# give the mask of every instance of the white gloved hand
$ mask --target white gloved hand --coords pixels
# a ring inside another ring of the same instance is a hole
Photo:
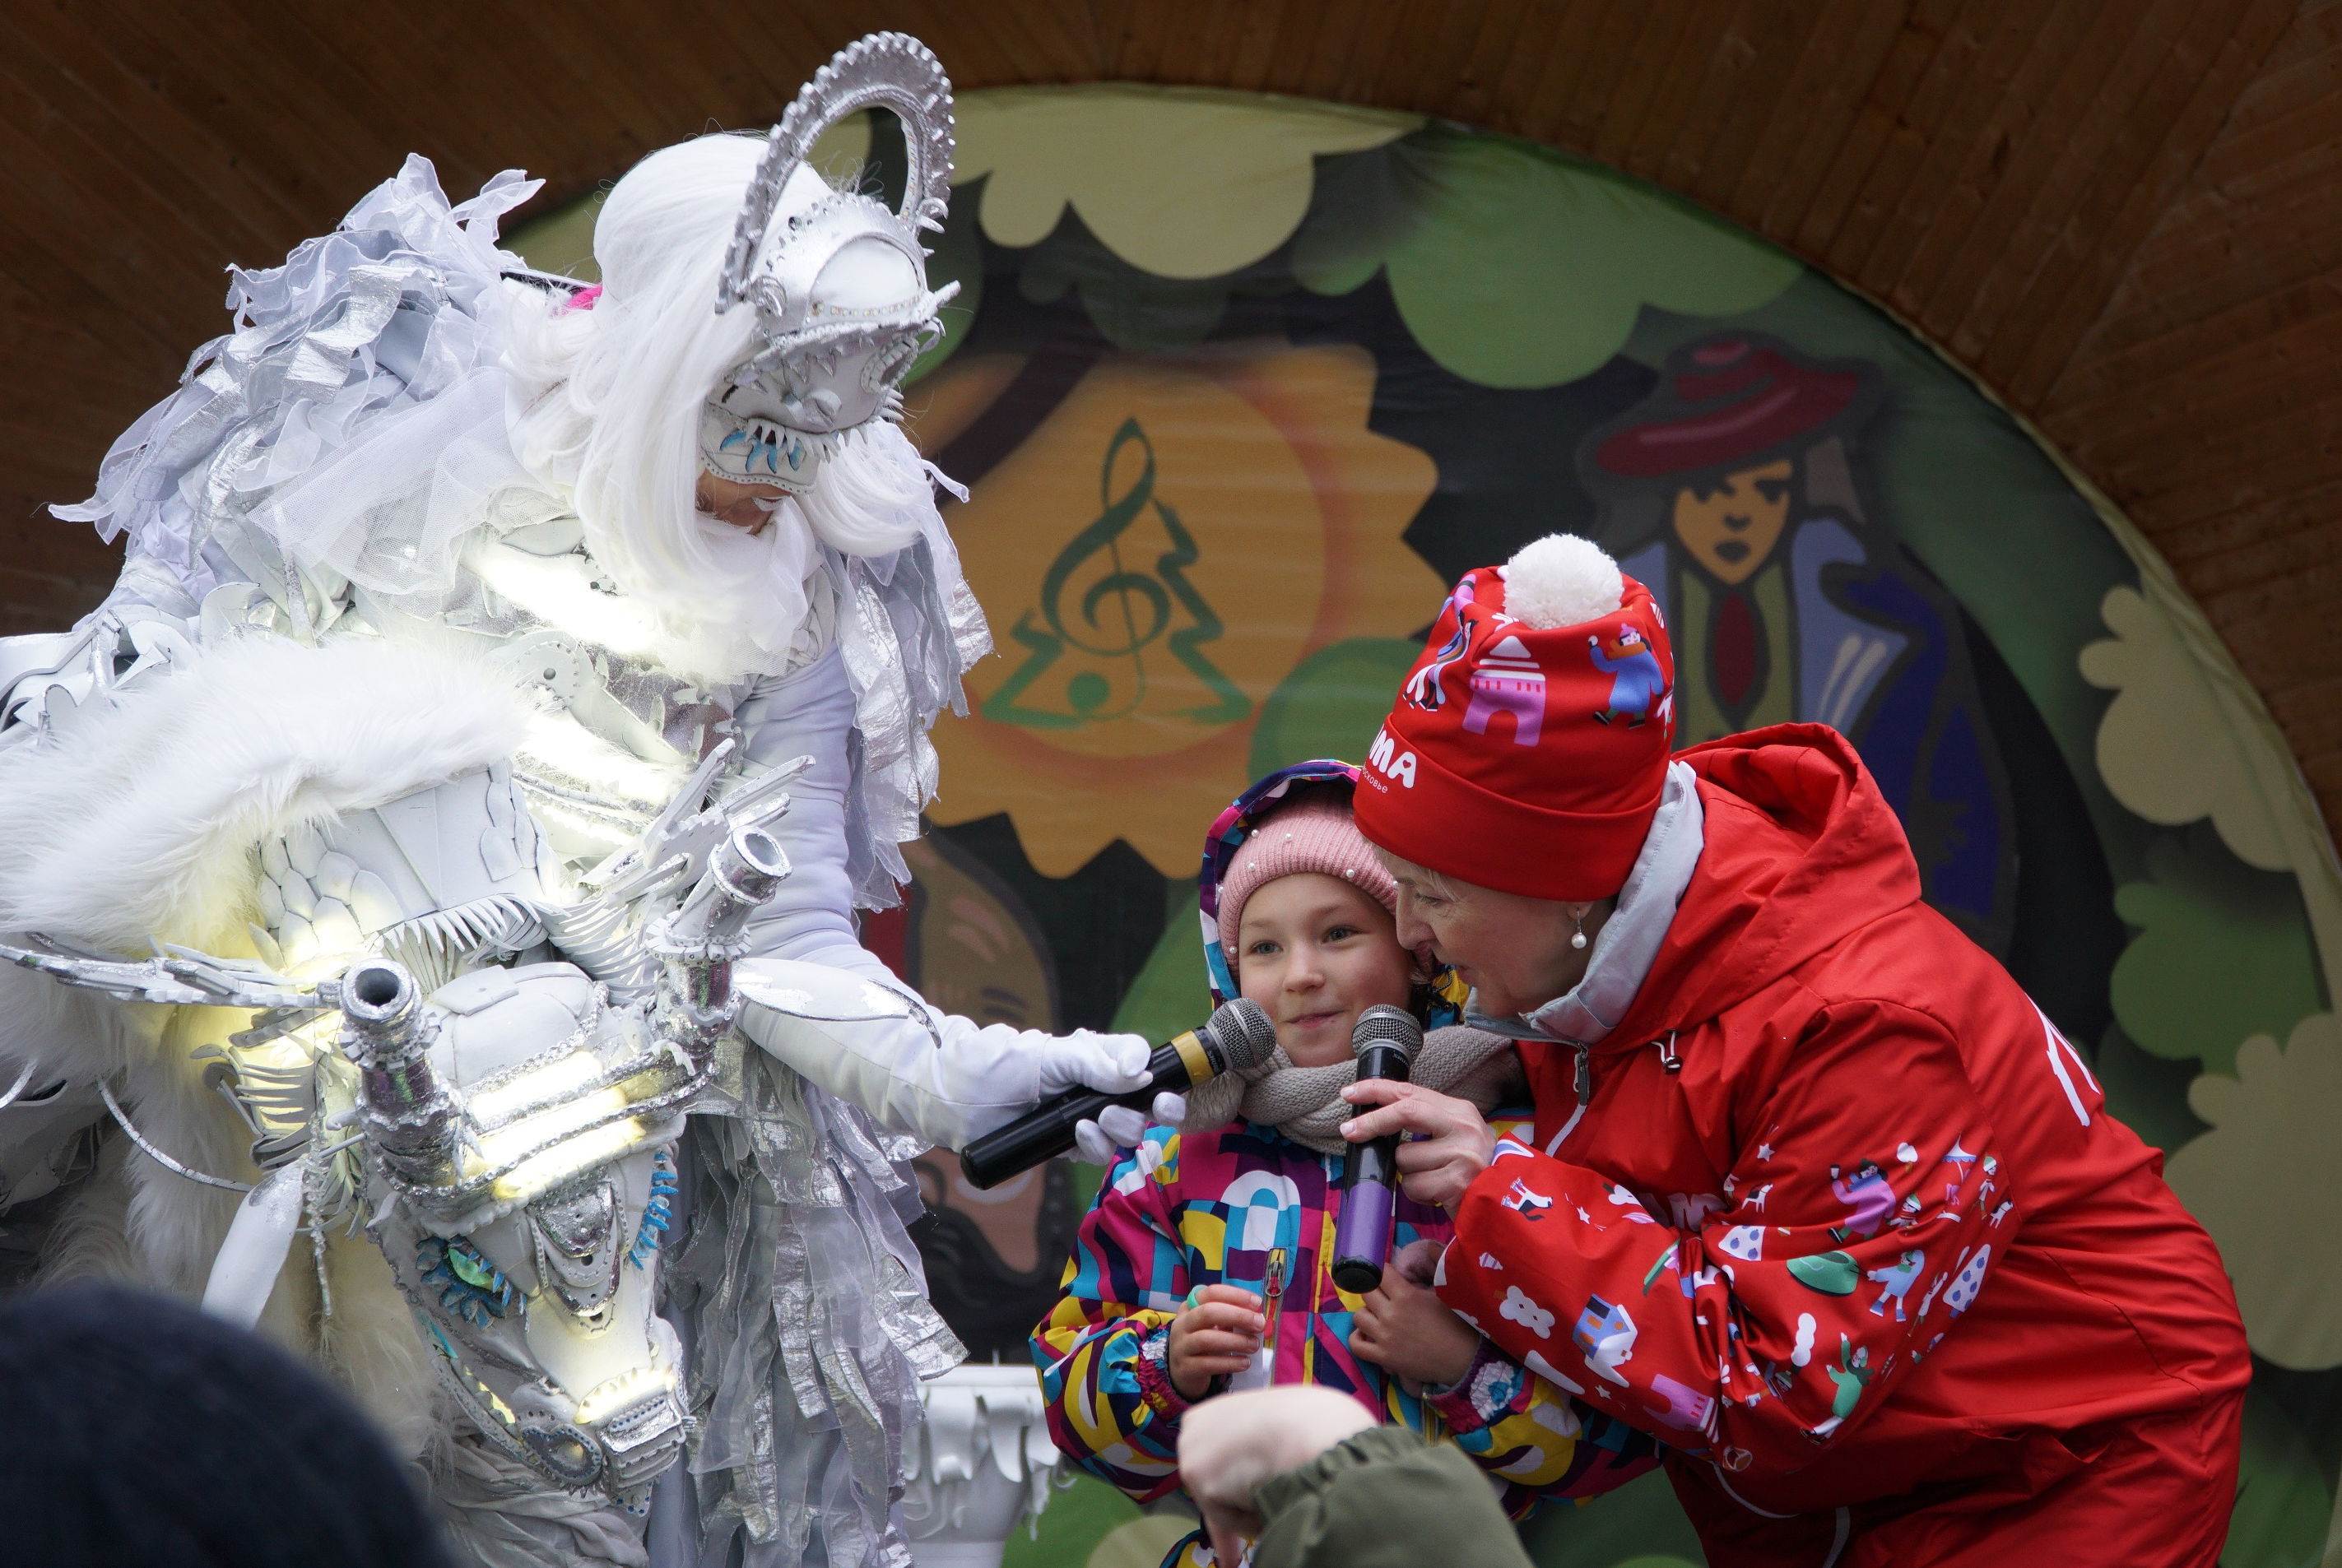
[[[1096,1120],[1082,1120],[1076,1124],[1076,1138],[1079,1158],[1090,1164],[1112,1166],[1125,1158],[1144,1138],[1150,1124],[1176,1127],[1186,1119],[1186,1108],[1185,1095],[1168,1091],[1156,1094],[1150,1108],[1151,1115],[1127,1106],[1108,1106]]]
[[[1153,1049],[1143,1036],[1082,1030],[1061,1037],[941,1014],[899,988],[834,967],[808,962],[751,957],[734,964],[734,989],[744,1000],[739,1026],[746,1035],[818,1087],[868,1109],[885,1126],[956,1149],[1033,1110],[1040,1103],[1072,1089],[1087,1088],[1118,1095],[1146,1087]]]
[[[1035,1053],[1037,1058],[1037,1097],[1045,1101],[1070,1089],[1086,1088],[1116,1094],[1143,1087],[1151,1079],[1148,1065],[1153,1048],[1143,1036],[1126,1034],[1104,1034],[1084,1029],[1062,1036],[1044,1037]]]

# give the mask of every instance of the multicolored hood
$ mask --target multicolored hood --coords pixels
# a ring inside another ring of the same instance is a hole
[[[1336,759],[1319,758],[1291,764],[1268,774],[1246,788],[1216,819],[1206,835],[1199,877],[1198,904],[1211,1004],[1216,1008],[1240,994],[1220,942],[1219,908],[1221,887],[1238,849],[1266,817],[1289,802],[1296,790],[1323,789],[1347,809],[1361,774],[1358,766]],[[1424,1021],[1426,1030],[1460,1024],[1468,990],[1448,967],[1437,971],[1426,988],[1430,998]]]

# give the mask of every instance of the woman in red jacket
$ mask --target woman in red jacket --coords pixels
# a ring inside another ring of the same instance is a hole
[[[1669,1474],[1716,1564],[1989,1564],[2013,1560],[2213,1564],[2227,1529],[2249,1363],[2233,1293],[2214,1245],[2160,1180],[2160,1156],[2109,1115],[2087,1064],[1997,963],[1925,904],[1905,833],[1847,740],[1827,726],[1779,725],[1669,755],[1672,661],[1652,595],[1586,541],[1554,535],[1460,582],[1374,746],[1356,799],[1357,822],[1399,876],[1401,939],[1434,948],[1476,988],[1476,1023],[1518,1038],[1535,1092],[1541,1146],[1494,1141],[1474,1108],[1402,1085],[1356,1084],[1353,1140],[1412,1131],[1399,1156],[1412,1194],[1456,1213],[1437,1294],[1515,1359],[1670,1444]]]

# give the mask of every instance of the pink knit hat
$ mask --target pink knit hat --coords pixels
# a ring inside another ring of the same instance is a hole
[[[1265,820],[1239,847],[1220,884],[1217,910],[1220,942],[1232,960],[1236,954],[1242,912],[1250,896],[1266,884],[1292,874],[1318,873],[1351,883],[1395,914],[1397,892],[1396,882],[1356,826],[1347,807],[1329,802],[1306,799],[1296,802]]]

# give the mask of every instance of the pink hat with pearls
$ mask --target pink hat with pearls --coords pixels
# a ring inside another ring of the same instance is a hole
[[[1396,882],[1356,826],[1347,807],[1332,802],[1306,799],[1294,803],[1265,820],[1239,847],[1220,884],[1216,911],[1222,949],[1233,959],[1236,954],[1242,912],[1251,894],[1267,883],[1294,874],[1316,873],[1351,883],[1395,914],[1397,894]]]

